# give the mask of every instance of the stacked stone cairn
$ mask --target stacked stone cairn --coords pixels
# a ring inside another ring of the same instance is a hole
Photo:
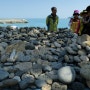
[[[60,29],[56,32],[50,32],[45,29],[46,28],[35,27],[31,27],[13,28],[15,29],[8,27],[0,27],[0,90],[90,90],[90,36],[89,36],[85,34],[81,36],[79,36],[76,34],[72,33],[69,29],[65,28]]]

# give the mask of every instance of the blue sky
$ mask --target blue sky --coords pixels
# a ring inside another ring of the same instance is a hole
[[[48,14],[49,15],[51,12],[51,7],[53,6],[57,7],[57,14],[59,17],[60,18],[70,17],[72,15],[74,10],[78,9],[80,12],[84,9],[89,5],[90,5],[90,0],[0,0],[0,18],[46,18]]]

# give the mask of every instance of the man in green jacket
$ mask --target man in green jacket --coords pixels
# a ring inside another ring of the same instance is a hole
[[[59,17],[56,15],[57,11],[57,8],[56,7],[52,7],[51,10],[52,11],[51,15],[47,16],[46,21],[47,29],[50,31],[57,31],[57,26],[59,21]]]

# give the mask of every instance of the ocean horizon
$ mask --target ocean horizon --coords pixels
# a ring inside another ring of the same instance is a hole
[[[0,24],[1,27],[5,27],[9,25],[12,26],[16,26],[20,28],[21,27],[36,27],[47,28],[46,23],[46,18],[23,18],[29,22],[27,23],[15,23],[11,24],[13,23],[8,23]],[[58,28],[69,28],[68,22],[69,24],[69,18],[61,18],[60,20],[59,18]]]

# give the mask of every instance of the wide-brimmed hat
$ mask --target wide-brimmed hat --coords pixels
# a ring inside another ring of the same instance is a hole
[[[86,10],[83,10],[80,14],[81,16],[88,13]]]
[[[79,10],[74,10],[73,16],[74,15],[79,15]]]
[[[86,11],[89,12],[90,10],[90,6],[87,6]]]

